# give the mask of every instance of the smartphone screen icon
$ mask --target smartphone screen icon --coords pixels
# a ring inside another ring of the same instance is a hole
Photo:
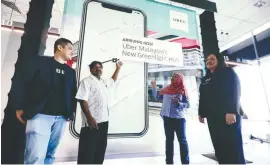
[[[105,2],[95,1],[86,1],[84,5],[84,11],[80,36],[80,47],[78,59],[77,79],[80,81],[91,74],[88,65],[93,61],[106,61],[115,58],[119,58],[120,41],[120,37],[124,35],[138,37],[144,37],[146,32],[146,16],[139,10]],[[123,65],[119,74],[118,79],[109,91],[108,99],[109,101],[109,136],[114,137],[128,137],[141,136],[146,133],[148,126],[147,85],[147,69],[146,64],[141,62],[123,61]],[[102,79],[106,80],[110,78],[115,70],[116,64],[113,62],[104,63]],[[76,114],[76,119],[74,127],[74,131],[79,133],[82,125],[82,117],[85,117],[78,103]]]

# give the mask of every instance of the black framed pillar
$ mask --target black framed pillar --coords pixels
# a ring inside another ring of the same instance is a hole
[[[32,58],[43,55],[46,48],[46,42],[48,34],[48,30],[50,26],[50,19],[52,15],[52,11],[54,0],[32,0],[29,4],[29,10],[27,14],[27,18],[26,22],[24,26],[24,32],[21,38],[21,43],[20,47],[18,51],[18,56],[17,60],[15,64],[15,69],[14,74],[12,80],[11,88],[8,97],[8,101],[7,105],[5,109],[5,115],[3,123],[1,129],[2,136],[1,144],[2,142],[1,151],[1,164],[24,164],[24,155],[25,125],[19,125],[17,121],[13,119],[16,119],[16,115],[14,111],[17,110],[12,104],[11,100],[15,98],[16,91],[18,91],[15,84],[20,81],[17,81],[18,77],[22,78],[28,75],[30,70],[33,65],[33,61],[31,62]]]
[[[202,40],[203,52],[205,59],[209,54],[214,53],[219,53],[219,49],[217,35],[216,30],[217,32],[216,26],[214,14],[214,12],[209,11],[205,11],[199,16],[200,20],[201,36]]]
[[[29,4],[29,10],[27,14],[27,18],[26,22],[24,26],[24,33],[22,36],[21,41],[21,45],[18,51],[18,58],[15,66],[20,68],[21,62],[23,62],[29,58],[39,55],[43,55],[46,48],[46,42],[47,38],[48,30],[50,26],[50,19],[52,15],[52,10],[54,2],[54,0],[31,0]]]
[[[27,67],[33,66],[30,63],[30,59],[36,56],[40,55],[40,56],[44,55],[44,52],[46,48],[46,42],[48,34],[48,30],[50,26],[50,21],[52,14],[52,10],[54,2],[54,0],[31,0],[29,4],[29,12],[28,10],[26,22],[24,26],[24,32],[21,38],[21,43],[20,47],[18,51],[18,56],[17,60],[15,64],[15,70],[14,75],[19,74],[28,74],[23,71],[27,71]],[[13,77],[12,80],[13,82]]]

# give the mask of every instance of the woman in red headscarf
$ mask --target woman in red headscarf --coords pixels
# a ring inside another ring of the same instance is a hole
[[[186,122],[183,111],[188,108],[189,108],[189,103],[187,94],[185,86],[184,87],[183,76],[179,73],[174,73],[170,85],[162,89],[159,94],[164,96],[163,97],[163,103],[161,113],[161,115],[164,121],[164,125],[166,140],[166,164],[173,164],[174,148],[174,133],[175,131],[180,145],[180,149],[181,159],[182,164],[189,164],[189,153],[188,144],[186,138]]]

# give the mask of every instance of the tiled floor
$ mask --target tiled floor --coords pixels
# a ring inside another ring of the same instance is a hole
[[[164,153],[165,148],[164,143],[165,140],[162,119],[157,115],[152,114],[150,117],[149,129],[146,135],[141,138],[121,139],[109,139],[105,163],[103,164],[164,164],[165,160]],[[197,119],[187,118],[187,134],[192,164],[216,164],[216,162],[200,154],[213,152],[213,149],[208,131],[207,126],[199,123]],[[264,137],[266,132],[270,132],[269,124],[264,122],[249,122],[243,122],[243,127],[244,147],[246,159],[253,161],[256,164],[270,164],[270,145],[267,144],[249,140],[249,135],[252,134],[259,136]],[[72,137],[65,136],[57,153],[58,161],[62,161],[56,164],[63,164],[63,161],[67,164],[76,164],[76,158],[78,141],[74,141]],[[178,142],[175,140],[175,163],[180,165],[179,149]],[[67,162],[68,159],[71,162]]]
[[[163,156],[156,156],[152,157],[148,157],[132,158],[112,159],[107,159],[104,161],[104,165],[109,165],[114,164],[121,165],[119,164],[137,165],[150,164],[157,165],[155,164],[165,165],[165,157]],[[210,159],[205,158],[205,157],[198,154],[194,154],[196,155],[191,155],[190,160],[191,158],[191,164],[217,164],[216,162]],[[55,163],[56,165],[65,164],[65,165],[72,164],[76,164],[75,160],[71,162],[64,162],[66,163],[61,162]],[[176,159],[179,158],[179,155],[175,155],[175,164],[181,164],[180,159]]]

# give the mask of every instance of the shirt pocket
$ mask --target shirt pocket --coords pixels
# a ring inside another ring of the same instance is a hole
[[[98,87],[96,86],[98,85],[92,85],[91,88],[90,94],[88,94],[92,97],[96,97],[98,95],[99,91]]]

